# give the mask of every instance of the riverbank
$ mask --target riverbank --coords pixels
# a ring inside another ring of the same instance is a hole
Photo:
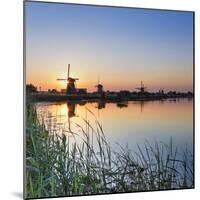
[[[172,99],[185,98],[192,99],[194,94],[190,93],[169,93],[165,94],[153,93],[143,93],[145,94],[137,93],[126,93],[122,92],[111,94],[99,94],[95,93],[79,94],[68,95],[60,93],[59,93],[38,92],[34,93],[30,93],[26,95],[32,99],[32,101],[67,101],[65,100],[74,101],[98,101],[98,100],[114,102],[127,101],[142,101],[157,100]]]

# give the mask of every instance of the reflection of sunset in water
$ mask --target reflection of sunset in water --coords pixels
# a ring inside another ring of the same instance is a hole
[[[160,101],[147,101],[143,102],[133,101],[128,103],[126,102],[120,104],[100,102],[86,103],[77,104],[70,102],[63,102],[59,104],[47,103],[38,103],[37,106],[38,113],[42,113],[46,117],[51,113],[56,119],[57,128],[69,130],[76,132],[78,131],[77,124],[78,124],[85,128],[85,123],[82,119],[87,119],[95,127],[95,119],[93,115],[86,110],[88,109],[93,113],[102,125],[107,138],[112,143],[119,142],[123,144],[129,143],[129,146],[135,146],[136,143],[142,143],[146,140],[154,140],[154,139],[168,142],[171,136],[176,143],[176,144],[181,146],[187,144],[192,146],[193,136],[193,101],[189,101],[185,99],[176,101],[172,100]]]

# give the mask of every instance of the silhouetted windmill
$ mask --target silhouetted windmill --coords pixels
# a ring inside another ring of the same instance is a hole
[[[103,86],[104,85],[100,84],[99,77],[98,75],[98,82],[96,86],[95,87],[97,88],[97,92],[98,94],[102,94],[103,92]]]
[[[141,86],[134,89],[136,89],[140,91],[140,93],[144,93],[147,87],[144,87],[144,85],[142,81],[141,82]]]
[[[57,81],[67,81],[67,85],[66,92],[68,94],[76,94],[76,85],[75,87],[76,80],[80,80],[78,78],[74,78],[70,77],[70,64],[68,64],[68,70],[67,79],[57,79]]]
[[[164,94],[164,88],[160,88],[159,91],[160,94]]]

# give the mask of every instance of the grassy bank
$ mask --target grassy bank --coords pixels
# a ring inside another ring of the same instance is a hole
[[[90,123],[87,119],[83,119],[85,123],[84,128],[77,124],[77,128],[82,132],[65,131],[66,134],[59,135],[50,133],[45,127],[44,121],[38,120],[36,111],[33,105],[27,104],[26,147],[26,197],[30,198],[60,196],[66,196],[109,193],[127,192],[153,190],[175,189],[184,188],[193,188],[193,155],[185,149],[186,151],[178,152],[171,139],[168,145],[157,141],[153,144],[145,142],[143,147],[138,146],[138,152],[133,152],[127,147],[123,147],[119,145],[119,151],[113,151],[107,141],[102,127],[91,111],[86,111],[94,117],[94,122]],[[76,142],[78,137],[82,142]],[[93,146],[96,142],[96,147]]]

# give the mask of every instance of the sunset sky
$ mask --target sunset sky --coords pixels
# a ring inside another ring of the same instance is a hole
[[[26,2],[26,74],[26,82],[31,83],[45,90],[54,88],[59,90],[65,87],[67,83],[56,81],[57,78],[67,78],[67,64],[71,63],[71,77],[79,78],[77,83],[77,87],[86,88],[90,91],[94,91],[99,77],[100,81],[104,86],[104,90],[120,90],[125,89],[133,91],[140,84],[141,79],[150,91],[156,91],[162,88],[169,90],[187,91],[193,89],[193,12],[164,11],[126,8],[121,8],[79,5],[65,4],[59,4],[32,2]]]

